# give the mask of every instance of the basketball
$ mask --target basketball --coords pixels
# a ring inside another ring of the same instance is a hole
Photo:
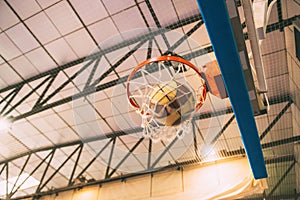
[[[155,85],[153,89],[150,93],[149,97],[152,104],[156,104],[163,105],[168,103],[173,100],[176,95],[177,91],[177,83],[174,81],[170,81],[168,82]]]
[[[151,90],[149,94],[150,102],[150,107],[154,115],[155,120],[159,123],[166,126],[174,126],[180,124],[184,120],[190,117],[192,112],[195,110],[195,99],[191,90],[187,87],[181,84],[179,84],[174,81],[168,81],[170,82],[160,84],[155,86],[152,91]]]

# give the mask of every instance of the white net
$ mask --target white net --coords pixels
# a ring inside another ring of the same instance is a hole
[[[195,112],[203,102],[205,99],[206,89],[204,81],[196,71],[186,64],[173,60],[164,61],[151,62],[141,66],[128,82],[129,96],[130,103],[136,108],[142,119],[142,123],[141,125],[144,129],[144,137],[150,137],[153,141],[166,140],[171,140],[175,137],[180,137],[192,131],[190,121]]]

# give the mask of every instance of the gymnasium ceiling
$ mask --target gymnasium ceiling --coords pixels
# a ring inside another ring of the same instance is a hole
[[[93,0],[82,1],[78,0],[5,0],[0,2],[0,106],[1,114],[12,121],[8,130],[1,130],[0,153],[0,185],[7,180],[27,173],[40,183],[24,190],[16,184],[13,190],[9,192],[11,197],[30,197],[34,193],[42,194],[50,190],[57,191],[61,188],[74,188],[74,180],[83,176],[90,184],[103,182],[148,171],[158,171],[165,168],[205,162],[209,156],[202,144],[213,148],[213,158],[225,158],[244,154],[242,143],[229,99],[222,100],[210,94],[200,112],[196,115],[193,134],[175,141],[154,143],[141,137],[140,118],[127,103],[124,84],[130,71],[148,56],[151,48],[151,57],[160,55],[171,50],[200,67],[206,62],[214,59],[212,48],[196,2],[192,0],[169,0],[163,1],[121,0],[115,1],[103,0],[99,1]],[[290,93],[287,56],[284,29],[292,27],[292,23],[299,14],[299,5],[293,0],[277,0],[271,12],[266,37],[263,41],[261,47],[268,88],[269,112],[255,117],[263,146],[263,150],[269,174],[267,195],[292,195],[296,186],[295,170],[288,170],[284,184],[277,185],[278,181],[290,167],[294,165],[294,147],[286,139],[290,138],[294,139],[291,107],[293,103]],[[251,63],[252,59],[243,11],[239,1],[236,1]],[[0,191],[0,195],[5,196],[5,191]],[[258,83],[254,75],[254,84]]]

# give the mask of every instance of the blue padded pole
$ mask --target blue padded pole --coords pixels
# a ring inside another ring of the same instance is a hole
[[[201,13],[202,17],[204,21],[221,71],[224,81],[236,118],[248,159],[255,179],[265,178],[267,177],[267,173],[264,161],[261,145],[249,97],[238,52],[235,41],[226,5],[225,0],[197,0]]]

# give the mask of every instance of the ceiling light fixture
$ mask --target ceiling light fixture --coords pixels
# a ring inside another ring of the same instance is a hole
[[[0,131],[6,131],[10,128],[11,124],[11,120],[8,119],[8,118],[1,116],[0,117]]]
[[[13,189],[14,183],[15,185],[14,189],[20,187],[19,190],[23,190],[39,185],[40,182],[33,177],[28,174],[29,173],[25,173],[21,175],[20,174],[19,178],[16,176],[8,179],[8,192],[12,192],[10,191]],[[2,196],[6,194],[6,180],[2,180],[1,182],[0,180],[0,196]],[[18,179],[18,181],[16,180]],[[17,184],[16,182],[17,181]]]
[[[204,157],[202,158],[204,162],[213,162],[219,160],[220,158],[213,145],[206,145],[205,143],[199,153]]]

